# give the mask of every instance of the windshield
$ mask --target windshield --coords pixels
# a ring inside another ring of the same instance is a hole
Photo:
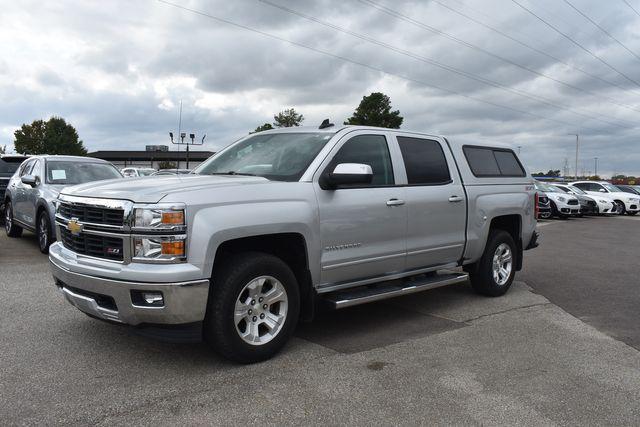
[[[153,169],[141,169],[137,171],[140,176],[149,176],[155,172],[157,172]]]
[[[297,181],[320,151],[331,138],[333,133],[321,132],[323,133],[286,133],[256,134],[237,143],[206,162],[194,172],[200,174],[241,174],[261,176],[271,180],[286,181]]]
[[[570,191],[570,190],[564,187],[558,186],[553,186],[553,187],[562,191],[562,192],[569,193]]]
[[[21,165],[22,161],[12,162],[8,162],[4,160],[0,159],[0,173],[5,174],[13,174],[19,167]]]
[[[621,192],[621,190],[613,185],[612,185],[608,183],[603,183],[602,186],[610,192]]]
[[[570,185],[570,190],[575,194],[585,195],[588,194],[581,189],[577,187],[571,186]]]
[[[556,187],[540,182],[536,182],[535,185],[536,189],[537,189],[544,192],[562,192]]]
[[[53,184],[72,185],[101,180],[120,178],[123,177],[118,170],[110,164],[89,162],[59,161],[48,161],[46,164],[46,183]]]

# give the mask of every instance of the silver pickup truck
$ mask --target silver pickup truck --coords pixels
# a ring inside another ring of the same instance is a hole
[[[397,130],[324,124],[318,128],[281,129],[249,135],[217,153],[189,175],[106,181],[66,188],[58,198],[56,212],[57,242],[50,247],[50,262],[55,282],[69,302],[88,315],[106,321],[134,325],[146,332],[184,340],[203,339],[226,358],[245,363],[268,359],[284,346],[300,320],[310,321],[319,307],[342,308],[469,280],[476,292],[494,297],[506,293],[522,263],[524,250],[537,246],[536,197],[532,179],[511,149],[502,146],[457,142],[438,136]]]

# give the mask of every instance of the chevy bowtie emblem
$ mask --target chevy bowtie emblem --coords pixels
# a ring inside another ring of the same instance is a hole
[[[79,235],[83,228],[83,225],[78,222],[77,219],[70,219],[67,224],[67,228],[72,234],[76,236]]]

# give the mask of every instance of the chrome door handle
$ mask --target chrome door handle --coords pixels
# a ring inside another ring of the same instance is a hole
[[[459,202],[463,201],[463,198],[461,196],[453,195],[449,197],[448,201],[451,202]]]
[[[400,206],[405,204],[405,202],[406,201],[393,198],[393,199],[388,200],[386,203],[387,206]]]

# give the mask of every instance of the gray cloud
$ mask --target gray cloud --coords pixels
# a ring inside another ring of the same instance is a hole
[[[593,157],[599,157],[599,171],[640,174],[640,157],[638,124],[640,89],[507,0],[490,0],[481,4],[464,0],[440,0],[445,4],[562,60],[566,65],[528,49],[431,1],[374,1],[503,58],[508,62],[430,32],[404,19],[395,18],[357,0],[305,2],[282,0],[272,1],[311,16],[499,84],[547,101],[534,100],[470,79],[314,23],[255,0],[234,1],[172,0],[181,5],[412,79],[404,80],[150,0],[143,2],[22,2],[5,6],[0,34],[0,99],[0,145],[12,142],[12,130],[35,119],[57,114],[73,122],[89,149],[140,148],[147,144],[168,143],[167,132],[176,128],[179,100],[184,101],[183,128],[207,135],[207,149],[217,149],[272,118],[275,112],[293,106],[307,117],[306,124],[314,125],[328,116],[337,124],[349,116],[364,94],[379,90],[387,93],[405,118],[402,128],[504,142],[521,147],[521,155],[531,170],[561,169],[566,157],[573,169],[574,139],[566,134],[581,133],[581,168],[592,169]],[[640,79],[640,61],[563,3],[545,0],[522,3],[633,79]],[[577,6],[636,53],[640,53],[640,19],[621,2],[574,1]],[[578,91],[535,73],[540,73],[584,90]],[[508,63],[512,61],[536,72],[530,72]],[[547,103],[566,105],[572,113]],[[528,113],[496,107],[491,102]],[[600,79],[575,70],[577,66]]]

